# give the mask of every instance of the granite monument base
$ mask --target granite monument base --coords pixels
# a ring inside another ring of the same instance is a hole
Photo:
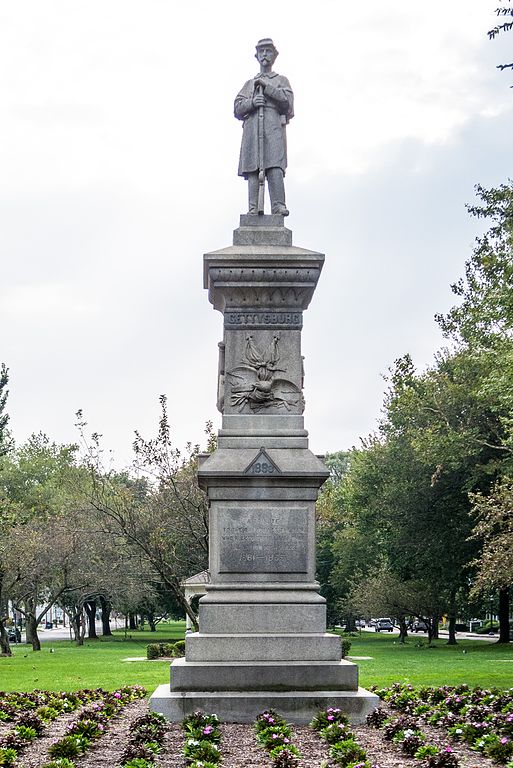
[[[379,703],[379,698],[374,694],[362,688],[352,691],[325,690],[311,691],[298,690],[281,692],[277,691],[227,691],[211,692],[193,691],[185,692],[171,691],[168,684],[163,684],[156,689],[150,699],[150,710],[163,714],[168,720],[177,722],[198,709],[208,713],[216,713],[223,722],[252,723],[260,713],[270,708],[274,709],[289,722],[297,724],[308,724],[319,711],[328,707],[339,707],[346,713],[352,723],[363,723],[366,717]]]

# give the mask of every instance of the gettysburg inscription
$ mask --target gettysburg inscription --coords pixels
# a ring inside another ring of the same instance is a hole
[[[306,508],[280,508],[257,509],[220,509],[218,521],[220,537],[219,544],[219,572],[224,573],[281,573],[292,572],[303,573],[307,571],[307,554],[305,545],[308,523],[308,513]]]
[[[302,312],[298,311],[281,311],[243,310],[234,309],[226,311],[224,316],[225,328],[233,330],[243,328],[252,329],[256,329],[267,326],[282,329],[302,330]]]

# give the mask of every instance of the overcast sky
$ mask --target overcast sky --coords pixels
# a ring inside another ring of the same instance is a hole
[[[497,71],[495,64],[513,60],[513,31],[490,43],[485,32],[494,25],[497,0],[366,1],[330,0],[279,0],[266,4],[236,0],[86,0],[26,0],[0,3],[0,359],[10,367],[9,424],[18,443],[41,429],[57,442],[76,441],[75,412],[79,407],[121,464],[130,459],[134,428],[149,437],[156,432],[159,394],[166,392],[176,444],[201,441],[204,421],[221,422],[216,407],[217,342],[222,338],[222,316],[213,310],[202,287],[202,254],[231,244],[232,232],[246,208],[246,183],[236,176],[242,125],[233,118],[233,99],[245,80],[257,73],[254,46],[259,37],[272,36],[280,52],[274,69],[289,78],[295,93],[295,117],[288,127],[289,164],[286,186],[294,244],[326,253],[326,263],[317,291],[304,319],[306,424],[315,453],[347,449],[375,427],[384,395],[383,372],[408,351],[421,371],[443,342],[432,316],[454,303],[449,284],[460,276],[480,226],[465,213],[476,183],[493,187],[510,177],[513,152],[513,73]]]

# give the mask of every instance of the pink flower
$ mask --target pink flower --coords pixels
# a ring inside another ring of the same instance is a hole
[[[501,744],[507,744],[509,740],[508,739],[507,737],[503,737],[502,739],[501,737]]]
[[[208,725],[203,729],[203,733],[204,735],[208,735],[214,731],[212,730],[214,730],[212,726]]]
[[[290,741],[286,736],[284,739],[284,743],[288,743],[286,744],[290,743]]]
[[[328,715],[327,720],[329,721],[333,721],[335,719],[333,715]]]

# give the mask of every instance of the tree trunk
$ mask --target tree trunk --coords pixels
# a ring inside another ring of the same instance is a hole
[[[150,631],[152,632],[156,632],[156,625],[154,615],[152,612],[147,612],[146,615],[150,627]]]
[[[510,632],[509,627],[509,588],[504,588],[499,590],[498,621],[499,619],[499,634],[498,643],[509,643],[509,636]]]
[[[0,617],[0,655],[5,656],[12,656],[12,652],[10,648],[10,645],[7,632],[4,625],[4,619]]]
[[[102,636],[112,636],[112,632],[110,626],[110,621],[111,603],[104,596],[100,596],[101,619],[102,623]]]
[[[431,645],[432,641],[434,638],[434,628],[436,619],[432,618],[430,618],[426,620],[426,621],[428,637],[428,645]]]
[[[403,617],[399,619],[399,627],[400,631],[399,636],[399,643],[404,644],[408,636],[407,624],[406,619],[407,618]]]
[[[450,602],[448,616],[448,626],[449,636],[447,644],[450,645],[457,645],[456,634],[456,608],[455,595],[451,592],[450,598]]]
[[[432,639],[438,639],[439,637],[439,625],[440,617],[437,615],[433,617],[432,624]]]
[[[33,628],[32,626],[27,619],[27,615],[25,614],[24,616],[25,620],[25,624],[26,644],[28,645],[32,644],[33,640]]]
[[[456,619],[455,615],[451,615],[447,618],[449,619],[448,624],[448,629],[449,635],[447,643],[449,645],[457,645],[456,634],[456,629],[455,627],[456,623]]]
[[[95,628],[96,611],[97,605],[95,600],[90,600],[85,603],[84,606],[87,617],[88,627],[88,639],[97,639],[96,626]]]
[[[172,580],[164,578],[165,584],[175,596],[183,608],[186,615],[188,615],[193,626],[195,632],[199,632],[199,627],[198,618],[185,596],[184,592],[178,580]]]
[[[37,621],[35,615],[31,613],[26,613],[26,627],[27,639],[30,635],[33,652],[34,651],[41,651],[41,644],[38,636],[37,629]]]
[[[132,630],[137,630],[137,625],[136,614],[135,614],[131,612],[129,614],[129,629]]]
[[[71,624],[72,624],[76,642],[77,646],[84,646],[84,641],[86,625],[83,609],[82,609],[70,617]]]

